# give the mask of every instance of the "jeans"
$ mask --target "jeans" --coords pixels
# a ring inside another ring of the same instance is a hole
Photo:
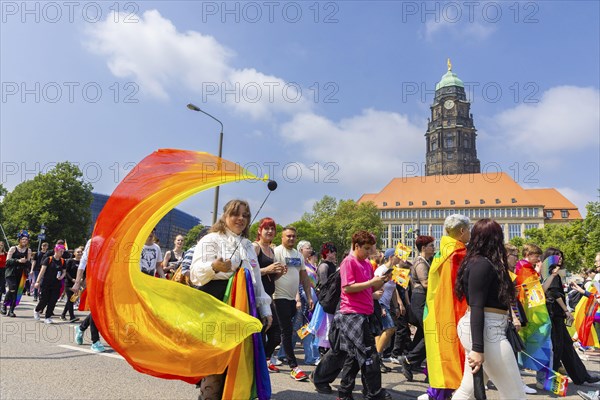
[[[315,343],[315,336],[311,333],[306,336],[302,341],[302,345],[304,350],[304,364],[313,364],[316,362],[320,355],[318,347]],[[292,339],[292,348],[295,348],[296,344],[300,339],[296,331],[301,328],[307,322],[301,310],[297,310],[294,320],[292,330],[293,328]],[[277,358],[283,358],[286,356],[282,345],[277,354]]]
[[[498,390],[500,400],[522,400],[526,399],[518,365],[515,359],[512,347],[506,338],[506,331],[508,316],[489,312],[484,312],[484,361],[483,366],[484,372],[494,384]],[[470,400],[475,399],[474,393],[473,376],[466,357],[463,378],[460,386],[453,395],[453,400]],[[461,319],[457,327],[459,339],[466,352],[467,357],[472,347],[470,318],[472,313],[468,312]]]

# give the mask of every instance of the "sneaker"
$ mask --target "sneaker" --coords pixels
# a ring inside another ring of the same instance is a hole
[[[60,320],[65,321],[66,321],[66,317],[61,315],[60,318]]]
[[[33,315],[34,313],[34,319],[39,321],[40,319],[40,313],[34,310]]]
[[[280,372],[280,369],[271,362],[269,361],[267,361],[267,367],[270,372],[272,372],[276,373]]]
[[[582,399],[587,400],[599,400],[600,396],[600,391],[596,391],[584,392],[580,390],[578,390],[577,393]]]
[[[412,382],[414,378],[413,375],[411,368],[411,364],[406,360],[406,357],[402,356],[401,358],[401,362],[403,367],[402,372],[405,377],[407,381]]]
[[[52,324],[55,322],[50,318],[46,318],[44,321],[44,323],[48,324]]]
[[[7,314],[7,310],[6,306],[2,305],[0,308],[0,314],[5,315]]]
[[[79,326],[75,326],[75,340],[78,345],[82,345],[83,343],[83,338],[84,334],[82,330],[81,330]]]
[[[588,383],[592,383],[592,384],[600,381],[600,376],[595,375],[593,376],[590,375],[590,376],[584,381]]]
[[[383,357],[382,356],[381,361],[387,363],[391,363],[391,357]]]
[[[98,353],[103,352],[106,350],[102,343],[99,340],[91,345],[91,350]]]
[[[291,377],[297,381],[304,381],[308,380],[308,376],[298,367],[294,367],[296,368],[293,368],[290,374]]]
[[[383,373],[387,373],[392,371],[392,369],[381,362],[380,365],[380,372]]]
[[[13,311],[10,311],[8,314],[8,316],[13,318],[17,316],[16,315]]]
[[[536,388],[540,390],[545,390],[544,387],[544,383],[542,382],[536,381]]]
[[[536,394],[537,392],[537,390],[528,386],[524,383],[523,386],[524,392],[527,394]]]
[[[400,357],[395,357],[393,356],[389,358],[390,362],[394,364],[401,364]]]
[[[78,322],[80,319],[79,317],[75,317],[69,320],[70,323]]]
[[[326,384],[321,386],[317,386],[314,382],[314,371],[310,373],[309,378],[310,382],[314,385],[316,391],[321,394],[331,394],[333,391],[330,385]]]
[[[276,357],[272,357],[272,364],[276,366],[280,366],[284,363],[281,360]]]

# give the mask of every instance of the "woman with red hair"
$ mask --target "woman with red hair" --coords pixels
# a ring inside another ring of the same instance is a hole
[[[258,257],[258,261],[261,272],[261,277],[264,289],[272,300],[275,289],[275,282],[282,274],[285,267],[278,262],[274,262],[274,254],[272,246],[272,242],[276,233],[276,223],[272,218],[266,217],[259,221],[257,240],[253,242],[253,246]],[[273,320],[271,327],[267,330],[263,330],[263,342],[269,371],[274,372],[279,372],[279,368],[271,362],[271,358],[276,346],[280,344],[281,340],[281,332],[277,317],[275,310],[274,302],[271,300],[271,309]]]

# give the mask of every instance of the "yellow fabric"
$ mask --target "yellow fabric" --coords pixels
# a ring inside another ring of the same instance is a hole
[[[87,269],[89,302],[95,324],[106,341],[137,370],[151,375],[195,383],[203,376],[222,373],[229,363],[237,346],[253,333],[262,330],[261,322],[243,311],[237,310],[205,293],[169,280],[155,278],[141,273],[139,264],[142,246],[151,231],[163,217],[179,203],[194,194],[218,185],[248,179],[259,179],[238,165],[206,153],[178,150],[160,150],[143,159],[116,188],[98,217],[94,231]],[[203,205],[208,209],[212,204]]]

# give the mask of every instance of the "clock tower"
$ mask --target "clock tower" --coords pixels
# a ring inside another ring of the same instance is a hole
[[[470,104],[466,98],[463,82],[452,71],[452,65],[448,59],[448,70],[436,87],[434,102],[431,106],[431,115],[428,119],[428,126],[426,134],[426,158],[425,175],[444,175],[457,174],[480,173],[480,162],[477,158],[476,143],[476,130],[473,123],[473,117],[470,111]]]

